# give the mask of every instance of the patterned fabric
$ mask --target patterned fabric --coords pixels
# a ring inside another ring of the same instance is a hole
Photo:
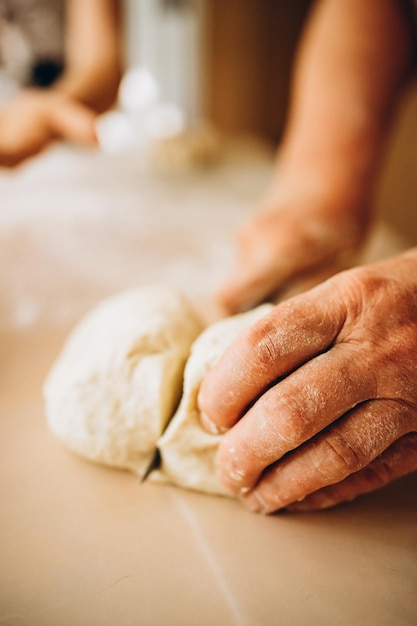
[[[64,18],[65,0],[0,0],[0,68],[13,79],[21,84],[36,84],[40,86],[46,86],[52,83],[63,67],[64,41]]]

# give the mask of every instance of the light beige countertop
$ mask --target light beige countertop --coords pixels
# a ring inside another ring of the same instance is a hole
[[[217,169],[204,173],[157,176],[132,157],[111,158],[57,147],[17,173],[0,175],[0,467],[0,623],[12,626],[243,625],[323,625],[410,626],[417,623],[417,475],[412,475],[380,491],[333,510],[312,514],[281,514],[267,518],[247,513],[237,502],[150,483],[140,484],[132,474],[96,466],[68,452],[48,431],[43,412],[41,385],[70,328],[92,305],[110,293],[149,281],[168,282],[184,289],[202,309],[232,257],[230,242],[235,226],[252,210],[270,172],[270,158],[260,150],[234,149]],[[369,255],[399,249],[402,241],[380,226]]]

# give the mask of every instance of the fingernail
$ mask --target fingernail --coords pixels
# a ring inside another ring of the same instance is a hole
[[[246,507],[252,512],[267,514],[270,510],[266,503],[263,499],[261,495],[256,491],[252,491],[249,495],[245,496],[242,501]]]
[[[206,413],[201,412],[200,417],[203,426],[205,430],[212,434],[219,434],[222,432],[220,428],[208,417]]]

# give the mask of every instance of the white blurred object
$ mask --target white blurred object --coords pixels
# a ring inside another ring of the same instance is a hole
[[[138,67],[128,70],[121,82],[119,92],[119,102],[123,110],[135,114],[144,110],[156,102],[159,94],[159,88],[156,80],[149,70],[143,67]]]
[[[129,151],[140,153],[151,160],[158,170],[177,172],[196,167],[209,167],[218,162],[221,155],[221,143],[220,136],[210,124],[201,122],[192,126],[187,125],[184,113],[178,106],[169,103],[158,101],[144,109],[125,111],[111,111],[98,117],[96,121],[96,133],[99,145],[103,152],[109,154],[118,154]]]
[[[217,133],[205,122],[201,106],[202,66],[202,38],[205,0],[131,0],[127,3],[126,24],[128,39],[127,57],[130,68],[122,80],[119,91],[118,112],[101,116],[97,123],[97,137],[102,150],[108,153],[117,153],[133,149],[140,152],[164,169],[184,169],[195,165],[206,166],[215,162],[219,155],[219,139]]]
[[[203,28],[206,0],[128,0],[126,6],[127,60],[131,67],[141,66],[146,68],[157,83],[160,101],[174,105],[183,111],[187,125],[193,125],[199,122],[202,116],[201,100],[203,84],[202,58],[203,40]]]
[[[158,96],[160,90],[156,80],[149,70],[138,66],[128,71],[121,82],[118,101],[119,109],[105,113],[98,117],[96,121],[96,134],[101,149],[106,153],[120,153],[134,148],[146,146],[150,142],[174,137],[184,132],[187,126],[184,111],[175,104],[159,101]]]
[[[135,138],[133,126],[129,120],[128,116],[119,111],[110,111],[98,117],[95,125],[95,129],[99,145],[103,152],[111,154],[124,152],[135,146]]]

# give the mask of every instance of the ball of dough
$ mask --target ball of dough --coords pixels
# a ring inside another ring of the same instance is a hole
[[[214,366],[237,335],[250,325],[254,323],[274,308],[272,304],[264,304],[250,311],[224,319],[207,328],[194,342],[184,373],[184,387],[181,402],[174,416],[157,444],[161,455],[161,468],[150,475],[151,480],[167,482],[190,489],[220,495],[230,495],[217,480],[215,469],[215,456],[222,436],[211,434],[202,429],[197,402],[198,391],[205,374]]]
[[[51,430],[74,451],[91,460],[108,465],[132,470],[140,474],[144,471],[154,450],[155,444],[174,412],[181,396],[183,370],[192,342],[202,329],[202,324],[186,298],[174,289],[152,285],[125,292],[106,300],[83,319],[70,336],[48,377],[44,389],[47,419]]]

